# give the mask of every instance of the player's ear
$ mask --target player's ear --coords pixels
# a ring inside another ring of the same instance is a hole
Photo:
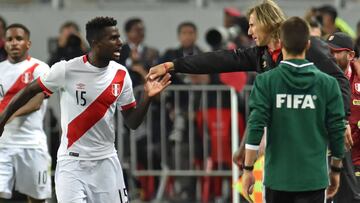
[[[31,41],[29,39],[26,45],[27,49],[30,49],[31,45]]]
[[[311,45],[311,41],[309,39],[306,46],[306,50],[310,50],[309,49]]]

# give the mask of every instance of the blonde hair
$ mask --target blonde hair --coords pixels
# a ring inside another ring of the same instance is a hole
[[[255,14],[256,17],[262,28],[266,32],[271,34],[273,39],[279,39],[280,37],[279,33],[279,29],[281,25],[286,19],[286,18],[283,12],[279,6],[272,0],[264,0],[263,2],[249,9],[248,13],[247,14],[248,18],[251,14]]]

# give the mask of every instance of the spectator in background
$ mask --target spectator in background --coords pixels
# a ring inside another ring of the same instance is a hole
[[[62,60],[69,60],[76,57],[83,55],[86,51],[86,46],[84,41],[81,36],[79,27],[75,22],[69,21],[63,24],[60,29],[59,36],[57,39],[57,44],[56,49],[51,55],[49,60],[49,64],[50,66],[57,62],[61,61]]]
[[[338,13],[335,7],[331,5],[324,5],[322,6],[317,8],[313,8],[316,19],[322,24],[322,28],[323,34],[324,39],[327,39],[329,35],[330,35],[336,32],[344,32],[348,34],[352,37],[355,38],[355,34],[351,27],[342,19],[338,17]]]
[[[313,18],[308,21],[310,28],[310,36],[319,37],[321,37],[321,24],[315,19]]]
[[[6,24],[6,23],[5,19],[1,16],[0,17],[0,62],[6,60],[7,56],[7,54],[5,50],[5,30],[7,25]]]
[[[344,202],[349,203],[360,203],[360,189],[359,185],[360,177],[360,76],[360,60],[354,58],[355,53],[353,49],[354,45],[353,41],[350,36],[341,32],[337,32],[329,37],[327,41],[336,60],[339,66],[348,78],[350,80],[351,96],[351,112],[349,118],[349,123],[346,127],[351,128],[351,133],[354,143],[351,151],[346,152],[345,156],[349,158],[343,160],[344,169],[341,174],[339,193],[334,198],[334,203],[340,203]]]
[[[118,62],[123,65],[128,69],[133,81],[133,87],[143,83],[145,77],[147,73],[149,68],[157,63],[159,58],[159,52],[155,49],[145,45],[144,43],[145,33],[145,27],[143,21],[139,18],[132,18],[127,20],[125,24],[124,28],[126,35],[127,40],[122,47],[121,52],[120,58]]]
[[[236,8],[232,7],[227,7],[223,9],[225,10],[224,11],[223,24],[225,28],[229,28],[237,24],[238,18],[242,16],[240,11]]]
[[[198,37],[197,28],[195,24],[191,22],[183,22],[178,25],[177,31],[179,44],[179,47],[166,50],[164,54],[159,60],[162,64],[162,62],[171,61],[178,58],[185,57],[183,56],[195,55],[203,52],[200,47],[196,44],[197,38]],[[184,77],[178,76],[174,74],[172,77],[172,84],[184,84]]]
[[[171,49],[166,50],[164,55],[161,57],[160,61],[163,62],[190,55],[195,55],[199,53],[202,53],[202,51],[196,43],[198,35],[197,30],[197,28],[195,24],[191,22],[183,22],[178,25],[177,31],[179,44],[181,45],[177,48]]]
[[[357,22],[356,32],[356,36],[354,48],[355,53],[355,57],[359,57],[360,53],[360,21]]]

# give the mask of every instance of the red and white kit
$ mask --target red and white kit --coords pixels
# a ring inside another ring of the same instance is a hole
[[[121,196],[127,195],[122,175],[120,166],[114,170],[114,173],[109,172],[104,174],[104,169],[96,168],[99,164],[91,164],[91,161],[97,163],[97,161],[107,159],[112,163],[114,156],[118,162],[114,143],[115,139],[114,124],[114,115],[117,106],[120,110],[132,108],[136,106],[136,102],[133,94],[132,83],[129,75],[125,67],[111,60],[107,67],[99,68],[92,66],[88,61],[86,56],[81,56],[68,61],[62,61],[53,65],[49,72],[38,79],[40,85],[46,93],[50,94],[58,90],[60,94],[61,122],[62,130],[61,144],[58,153],[58,163],[56,179],[55,178],[58,197],[60,202],[75,201],[88,197],[88,202],[110,202],[119,202],[114,195],[119,196],[119,190]],[[80,185],[84,185],[75,191],[71,184],[77,181],[71,181],[77,177],[69,173],[70,168],[75,168],[78,167],[93,168],[90,170],[93,175],[85,175],[79,170],[79,178],[76,178]],[[107,176],[114,176],[117,191],[114,191],[114,186],[105,183],[101,184],[101,177],[95,177],[96,173]],[[106,185],[110,188],[98,188],[103,191],[101,195],[96,193],[97,189],[93,188],[91,177],[98,180],[98,186]],[[126,202],[128,198],[123,198],[121,202]],[[88,184],[92,185],[88,189]]]
[[[46,101],[43,102],[40,109],[29,114],[17,117],[5,125],[4,131],[0,140],[0,197],[6,198],[10,198],[12,194],[12,189],[16,181],[15,189],[22,193],[37,199],[45,199],[51,197],[51,188],[50,169],[51,159],[48,153],[47,144],[47,139],[43,129],[43,120],[46,109]],[[28,84],[49,70],[48,65],[34,58],[29,57],[25,60],[14,65],[7,60],[0,63],[0,111],[3,111],[13,97]]]

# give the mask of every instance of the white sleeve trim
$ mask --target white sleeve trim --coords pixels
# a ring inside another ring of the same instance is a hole
[[[259,145],[255,145],[247,144],[245,145],[245,149],[256,150],[260,149],[259,148]]]
[[[334,157],[336,156],[331,156],[332,159],[337,160],[342,160],[342,158]]]

